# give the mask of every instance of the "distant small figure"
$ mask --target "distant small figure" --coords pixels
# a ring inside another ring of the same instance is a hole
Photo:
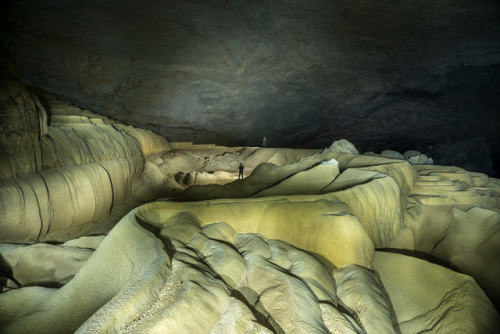
[[[241,162],[239,165],[239,172],[238,179],[243,179],[243,173],[244,167]]]
[[[261,147],[266,147],[267,145],[267,138],[264,136],[262,140]]]

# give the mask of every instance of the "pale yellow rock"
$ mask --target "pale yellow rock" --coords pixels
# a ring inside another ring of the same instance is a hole
[[[251,175],[243,179],[224,185],[196,186],[192,186],[182,193],[175,197],[178,200],[187,200],[191,201],[198,200],[218,198],[237,198],[251,196],[281,182],[295,174],[305,171],[325,161],[331,160],[337,156],[333,153],[325,151],[324,153],[302,157],[299,161],[281,166],[277,166],[269,163],[264,163],[260,164],[253,170]],[[299,177],[298,184],[304,186],[304,179]],[[329,166],[324,170],[335,169],[335,166]],[[314,181],[310,178],[306,177],[309,183]],[[336,175],[331,176],[331,182]]]
[[[350,212],[358,218],[364,229],[376,247],[395,247],[408,248],[413,246],[413,238],[409,231],[406,231],[406,227],[402,219],[401,212],[400,189],[395,181],[390,177],[386,177],[376,179],[364,184],[331,194],[335,198],[344,203],[350,208]],[[402,232],[405,236],[401,237]]]
[[[241,333],[270,334],[274,332],[258,323],[257,320],[248,308],[242,302],[235,298],[231,298],[227,307],[224,311],[219,321],[210,332],[210,334],[239,334]]]
[[[34,286],[32,287],[25,287],[8,291],[4,293],[0,294],[0,327],[2,333],[7,332],[7,328],[13,323],[22,321],[22,319],[31,314],[37,312],[45,306],[43,305],[57,293],[58,289],[38,287]],[[18,328],[10,332],[17,333],[29,333],[28,326],[24,327],[18,322]]]
[[[183,243],[186,243],[193,239],[200,232],[201,228],[199,223],[196,218],[186,212],[181,212],[168,221],[168,223],[160,230],[159,235],[163,238],[165,238],[177,240]]]
[[[418,182],[413,194],[408,198],[415,201],[404,213],[404,222],[413,232],[416,250],[430,254],[467,274],[472,275],[491,298],[495,301],[500,295],[500,287],[497,282],[500,268],[497,255],[499,247],[498,236],[498,227],[500,222],[497,210],[496,201],[495,182],[485,180],[483,176],[470,173],[454,167],[432,166],[417,166],[419,173]],[[473,186],[475,178],[482,178],[478,181],[484,186],[483,190],[478,190]],[[464,196],[467,191],[470,195]]]
[[[403,212],[403,215],[405,223],[412,231],[414,236],[414,246],[410,248],[430,254],[435,246],[444,235],[451,222],[451,214],[452,206],[445,206],[441,205],[437,206],[424,205],[416,204],[418,205],[413,205]]]
[[[12,302],[19,299],[18,295],[10,293],[0,294],[0,318],[4,319],[2,333],[64,333],[73,332],[88,319],[87,328],[91,328],[96,331],[100,328],[114,328],[117,318],[109,318],[99,313],[94,314],[99,308],[111,300],[112,302],[106,306],[107,311],[114,310],[121,322],[133,317],[151,302],[145,297],[154,295],[155,291],[153,282],[163,275],[168,266],[168,258],[162,247],[161,241],[135,223],[133,211],[121,221],[108,235],[85,265],[71,281],[57,291],[51,293],[39,304],[40,297],[26,298],[24,307],[34,310],[21,317],[16,316],[10,307],[17,307]],[[151,284],[146,290],[141,292],[147,284]],[[46,290],[36,290],[35,295],[42,291]],[[18,289],[13,292],[25,289]]]
[[[203,155],[194,152],[188,151],[169,151],[161,155],[163,162],[159,167],[165,175],[171,174],[173,175],[181,171],[185,173],[190,172],[188,171],[196,170],[202,167],[205,161]]]
[[[406,203],[405,197],[409,195],[412,191],[415,186],[416,181],[418,176],[413,166],[406,162],[398,162],[400,163],[382,164],[373,166],[369,166],[361,167],[363,169],[373,171],[390,176],[398,185],[401,195],[401,205],[404,207]]]
[[[244,256],[251,254],[262,257],[267,259],[271,258],[272,254],[271,250],[269,246],[265,240],[260,235],[251,233],[242,233],[236,235],[235,241],[235,245],[240,253]]]
[[[492,300],[500,300],[500,287],[498,283],[498,277],[500,277],[500,212],[475,207],[465,211],[454,207],[451,213],[453,220],[443,237],[435,246],[432,253],[436,257],[447,260],[462,271],[474,277],[478,283],[489,295]]]
[[[138,203],[156,199],[166,193],[173,189],[168,182],[168,178],[166,179],[160,168],[157,165],[146,159],[142,172],[139,178],[133,183],[132,188],[132,197],[138,199]]]
[[[92,232],[100,232],[99,228],[93,231],[93,222],[109,215],[111,209],[123,203],[132,190],[134,180],[138,179],[142,168],[142,158],[124,159],[107,161],[79,166],[43,170],[35,174],[27,174],[13,180],[5,179],[0,179],[0,218],[7,223],[2,226],[1,242],[32,242],[38,240],[59,240],[63,241]]]
[[[327,303],[320,303],[320,308],[322,312],[322,317],[324,322],[330,333],[335,334],[356,334],[365,333],[353,319],[340,312],[331,305]]]
[[[336,294],[336,285],[332,275],[333,268],[327,266],[312,255],[304,251],[298,249],[288,244],[278,240],[268,240],[272,256],[268,260],[287,270],[292,274],[300,278],[308,287],[320,302],[327,302],[333,305],[338,305]]]
[[[98,236],[84,236],[77,239],[73,239],[66,242],[62,244],[62,246],[71,247],[84,248],[96,250],[100,244],[104,239],[106,235],[100,235]]]
[[[72,123],[70,119],[68,122],[57,126],[49,126],[50,141],[43,141],[44,148],[43,152],[51,152],[51,158],[46,160],[43,154],[43,168],[63,167],[64,166],[70,167],[94,162],[121,159],[136,156],[141,156],[141,149],[139,144],[135,138],[124,132],[119,131],[111,125],[97,125],[89,123]],[[66,118],[73,116],[64,116]]]
[[[321,152],[321,150],[292,149],[280,148],[281,149],[269,148],[251,148],[252,152],[245,158],[244,163],[245,168],[252,170],[260,164],[264,162],[270,163],[275,165],[280,166],[287,164],[298,162],[302,158],[306,156],[313,155]]]
[[[259,197],[283,195],[289,195],[312,194],[318,193],[335,179],[335,177],[339,174],[338,163],[336,160],[332,159],[333,160],[326,161],[310,169],[299,172],[285,179],[276,185],[261,191],[254,195],[254,197]]]
[[[126,125],[118,124],[115,127],[127,133],[135,138],[139,142],[143,156],[148,156],[154,154],[162,153],[171,149],[171,147],[167,139],[154,133],[151,131]]]
[[[153,203],[140,207],[138,215],[143,220],[160,226],[170,217],[184,211],[189,212],[204,225],[223,220],[239,233],[259,233],[268,238],[283,240],[301,248],[320,254],[336,265],[341,266],[352,263],[356,263],[370,267],[374,247],[371,240],[356,217],[350,214],[346,214],[347,207],[335,201],[328,201],[328,197],[320,194],[315,200],[303,201],[299,198],[295,201],[279,198],[270,199],[218,200],[203,202],[182,203],[164,202]]]
[[[205,226],[202,231],[206,236],[212,239],[224,241],[234,243],[234,238],[235,232],[233,228],[227,224],[223,222],[217,222]]]
[[[326,193],[331,192],[343,190],[348,188],[368,182],[374,179],[379,178],[385,177],[385,175],[375,172],[371,171],[367,171],[353,168],[348,168],[339,175],[333,182],[322,189],[321,190],[322,193]]]
[[[337,295],[342,302],[354,311],[361,324],[363,329],[368,333],[397,333],[395,326],[396,319],[389,300],[385,293],[384,288],[376,272],[370,270],[356,265],[351,265],[338,270],[334,271],[334,275],[337,282]]]
[[[276,149],[273,155],[266,162],[274,164],[280,166],[287,164],[293,163],[298,161],[305,156],[315,154],[320,152],[320,150],[306,149],[287,149],[279,148],[281,149]],[[248,166],[253,167],[249,160],[244,162],[245,166],[250,165]],[[253,160],[258,163],[262,163],[264,161],[258,162],[257,158]],[[262,150],[262,148],[259,149]]]
[[[402,194],[406,196],[411,193],[415,185],[415,183],[418,177],[418,173],[414,166],[405,161],[396,160],[373,156],[345,154],[337,157],[339,163],[341,172],[349,168],[354,168],[377,172],[389,176],[394,179],[398,185]],[[404,198],[402,198],[402,205],[404,201]]]
[[[203,257],[203,259],[210,267],[213,271],[219,275],[226,284],[235,289],[240,282],[246,270],[246,265],[244,260],[238,252],[226,244],[218,241],[207,238],[202,247],[196,247],[196,242],[189,243],[187,245],[197,249]],[[206,238],[202,235],[199,235],[198,238]]]
[[[144,157],[170,149],[167,140],[148,131],[118,124],[106,118],[78,108],[66,102],[57,100],[53,96],[42,94],[51,115],[49,125],[46,111],[36,94],[8,75],[3,76],[0,97],[4,102],[0,111],[3,120],[0,133],[0,220],[7,222],[0,236],[0,242],[63,241],[86,234],[106,231],[109,227],[93,226],[95,222],[107,219],[112,211],[125,205],[126,212],[134,207],[130,198],[137,184],[145,183],[157,193],[162,184],[162,179],[151,177],[150,169],[146,168],[147,175],[141,180],[144,167]],[[146,193],[143,189],[136,189],[138,197]]]
[[[3,259],[12,269],[13,278],[23,284],[65,284],[61,289],[23,288],[3,276],[0,298],[0,331],[7,333],[166,333],[393,333],[438,332],[494,333],[498,328],[498,314],[477,284],[470,278],[415,258],[377,253],[374,269],[381,271],[382,283],[373,270],[375,248],[394,248],[425,253],[472,275],[491,298],[499,298],[499,231],[500,182],[479,173],[471,173],[455,167],[412,165],[405,161],[358,154],[352,144],[338,141],[329,151],[247,147],[223,147],[210,144],[171,143],[149,131],[120,124],[47,95],[44,102],[9,75],[2,76],[0,140],[0,242],[66,241],[80,236],[106,233],[117,219],[133,207],[158,197],[168,197],[160,202],[145,205],[125,216],[106,237],[74,239],[62,245],[0,246]],[[240,162],[245,166],[244,180],[235,180]],[[171,198],[199,202],[164,202]],[[178,196],[173,192],[195,184]],[[50,125],[44,106],[50,105]]]
[[[399,324],[402,333],[416,333],[426,331],[441,333],[497,333],[500,328],[500,318],[494,307],[472,278],[426,261],[398,254],[382,252],[376,252],[374,267],[378,272],[394,308]]]
[[[253,233],[239,234],[235,226],[251,213],[248,206],[268,205],[274,201],[289,209],[301,205],[293,212],[304,212],[304,217],[317,217],[306,210],[315,207],[324,219],[339,219],[346,225],[330,235],[339,235],[343,246],[354,236],[345,235],[345,231],[353,231],[353,219],[358,219],[345,211],[351,209],[337,201],[339,196],[350,197],[341,193],[334,194],[305,196],[273,197],[265,199],[224,200],[189,203],[160,202],[142,206],[122,220],[97,249],[96,253],[80,271],[76,278],[68,283],[61,291],[90,271],[103,270],[90,265],[97,255],[100,263],[115,263],[117,254],[111,250],[118,244],[128,250],[130,240],[142,241],[135,254],[132,247],[126,256],[128,265],[110,268],[98,275],[105,284],[97,284],[102,293],[120,282],[110,281],[117,269],[128,270],[136,266],[145,270],[132,270],[137,280],[115,291],[116,295],[93,315],[80,327],[79,332],[95,332],[152,333],[168,331],[198,333],[243,332],[266,332],[270,329],[279,333],[385,333],[396,332],[398,327],[393,308],[377,275],[369,269],[349,264],[349,256],[356,253],[355,249],[345,250],[338,248],[334,253],[346,262],[342,269],[333,267],[326,259],[321,259],[284,241],[270,240]],[[138,255],[163,248],[158,238],[163,239],[163,244],[173,259],[171,266],[163,250],[162,260],[153,265]],[[423,321],[421,316],[399,325],[426,328],[435,315],[426,313]],[[357,237],[364,234],[367,238],[359,244],[366,246],[371,240],[358,220],[359,231],[353,234]],[[385,176],[351,188],[370,193],[363,186],[389,179]],[[137,237],[148,235],[159,243],[153,248]],[[279,211],[269,217],[270,226],[276,223],[276,217],[285,215],[289,224],[293,219]],[[134,212],[139,221],[156,233],[156,237],[135,224]],[[281,236],[304,234],[296,231],[278,230]],[[221,223],[228,217],[238,218],[236,225]],[[12,318],[3,328],[10,330],[14,324],[22,323]],[[112,256],[102,251],[110,237],[116,239],[106,249]],[[8,308],[5,314],[15,315],[20,309]],[[488,317],[483,325],[489,328],[495,324]],[[210,218],[212,208],[219,219],[213,222]],[[370,253],[357,255],[365,260],[370,258]],[[45,306],[28,306],[37,311]],[[335,221],[329,221],[327,226],[336,227]],[[52,304],[57,314],[59,302]],[[377,185],[384,189],[390,182]],[[396,195],[390,199],[398,203]],[[0,305],[5,302],[0,294]],[[30,319],[30,314],[21,319]],[[121,275],[132,275],[122,271]]]
[[[230,298],[228,291],[223,282],[214,278],[207,270],[203,270],[203,266],[198,267],[198,262],[195,258],[186,259],[186,255],[178,258],[176,254],[172,261],[172,271],[153,303],[138,319],[134,320],[121,330],[122,333],[160,333],[164,332],[181,333],[208,333],[217,323],[229,304]],[[84,333],[85,326],[78,331]],[[195,318],[187,315],[196,315]]]
[[[255,305],[256,309],[264,315],[269,315],[269,321],[278,332],[283,333],[329,333],[321,318],[321,311],[316,299],[312,293],[302,281],[292,276],[288,275],[277,266],[273,265],[266,261],[260,256],[249,253],[244,256],[247,262],[247,272],[240,285],[239,289],[246,298],[251,304]]]
[[[29,246],[24,246],[0,244],[0,254],[5,264],[9,267],[12,272],[13,278],[22,285],[61,285],[66,283],[72,279],[85,263],[92,253],[92,250],[69,247],[64,247],[42,243]]]
[[[233,173],[222,171],[218,171],[214,172],[191,172],[187,174],[183,177],[182,182],[185,186],[198,185],[204,185],[217,184],[221,185],[226,184],[235,180],[239,176],[235,173]]]
[[[403,162],[393,163],[385,159],[379,158],[375,162],[381,164],[374,167],[396,177],[400,183],[396,182],[392,177],[381,178],[335,194],[337,201],[346,202],[351,209],[359,219],[377,247],[398,247],[407,248],[413,246],[413,238],[410,231],[404,226],[400,212],[402,203],[406,203],[405,194],[400,192],[401,186],[408,191],[413,187],[415,172],[409,164]],[[301,188],[308,189],[314,181],[316,176],[321,176],[321,172],[312,172],[321,166],[309,169],[312,157],[308,159],[303,159],[296,164],[279,167],[260,165],[250,177],[241,182],[235,182],[222,187],[193,187],[179,197],[195,199],[200,195],[204,197],[240,197],[251,194],[267,184],[271,184],[291,171],[293,175],[272,189],[277,189],[271,193],[267,189],[256,196],[287,194],[294,193]],[[370,163],[374,163],[374,158],[368,157],[357,158],[350,155],[345,155],[341,164],[345,166],[365,166]],[[301,179],[294,176],[306,173],[308,177]],[[303,168],[308,172],[296,173],[296,168]],[[296,180],[294,185],[284,185],[289,180]],[[363,203],[371,203],[368,207]],[[202,195],[201,190],[207,191]],[[324,154],[316,157],[324,157]],[[368,169],[373,167],[363,167]]]

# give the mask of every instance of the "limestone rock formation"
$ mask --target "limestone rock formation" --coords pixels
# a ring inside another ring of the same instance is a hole
[[[167,140],[148,131],[120,125],[106,118],[78,108],[50,96],[26,88],[15,79],[9,64],[2,63],[1,114],[2,119],[0,137],[0,219],[3,223],[0,242],[10,242],[63,241],[86,234],[107,232],[111,226],[104,221],[113,214],[120,215],[149,198],[147,192],[141,192],[138,185],[148,183],[149,171],[145,166],[145,159],[152,154],[170,149]],[[149,184],[147,188],[154,188],[154,184]]]
[[[331,149],[311,150],[203,145],[186,142],[170,142],[152,132],[128,126],[79,108],[41,92],[21,85],[10,72],[2,74],[0,140],[0,333],[318,333],[389,333],[442,332],[497,333],[500,329],[500,318],[496,308],[500,299],[500,180],[456,167],[422,164],[423,155],[407,153],[408,161],[393,153],[361,155],[346,141],[336,142]],[[245,166],[244,180],[236,179],[240,162]]]
[[[499,220],[495,217],[500,195],[498,180],[454,168],[435,166],[413,166],[404,161],[365,156],[340,154],[336,163],[321,164],[322,153],[288,166],[275,166],[272,176],[291,174],[284,180],[296,180],[276,189],[272,196],[258,196],[251,198],[216,199],[194,202],[157,202],[144,205],[130,212],[110,231],[75,277],[58,290],[36,287],[15,288],[0,295],[0,326],[4,333],[37,333],[96,332],[151,333],[161,331],[200,333],[413,333],[417,331],[444,332],[451,330],[494,334],[500,327],[500,316],[487,296],[494,296],[498,288],[497,275],[496,244]],[[476,282],[471,276],[460,274],[442,266],[399,254],[375,251],[375,247],[421,250],[464,267],[474,277],[487,279]],[[329,187],[311,188],[309,194],[290,194],[297,182],[306,185],[311,177],[321,177],[326,167],[331,179]],[[422,216],[429,209],[430,217],[449,226],[445,229],[431,230]],[[473,234],[460,222],[481,221]],[[483,261],[488,271],[476,271],[466,265]],[[447,180],[461,180],[461,188],[451,189],[443,184]],[[482,249],[471,257],[483,235],[490,237],[492,244],[481,242]],[[245,191],[241,181],[235,181],[235,186],[226,190],[236,192]],[[466,256],[453,257],[446,254],[459,255],[454,246],[460,246]],[[310,178],[294,177],[309,172]],[[262,171],[258,167],[253,173],[259,176]],[[330,174],[334,166],[339,174]],[[470,204],[476,207],[463,212]],[[439,198],[430,191],[440,192]]]
[[[3,266],[8,266],[12,279],[20,285],[59,286],[64,284],[71,280],[85,263],[92,253],[91,250],[68,247],[61,247],[54,245],[40,243],[28,246],[0,244],[0,256],[3,262]]]
[[[71,240],[69,240],[62,244],[62,246],[71,247],[83,248],[90,249],[94,250],[98,248],[98,247],[105,237],[106,236],[102,235],[100,236],[83,236],[79,238]]]
[[[356,148],[352,143],[345,139],[341,139],[333,142],[328,148],[328,150],[329,150],[336,153],[358,154],[359,152]]]
[[[413,231],[415,250],[430,254],[454,266],[463,272],[473,276],[477,280],[488,295],[495,301],[500,300],[500,288],[494,283],[496,275],[500,273],[500,262],[498,256],[493,255],[500,249],[498,225],[499,220],[498,209],[499,205],[500,183],[498,179],[490,179],[485,174],[467,172],[461,169],[453,167],[431,166],[421,166],[417,169],[419,174],[416,185],[409,198],[410,204],[404,215],[405,224]]]
[[[420,152],[412,150],[410,150],[403,153],[404,158],[408,160],[409,162],[413,164],[426,165],[431,165],[434,163],[433,159],[428,157],[424,154]]]
[[[151,161],[151,162],[157,166],[166,179],[176,183],[179,189],[184,189],[189,186],[194,185],[223,184],[229,183],[238,178],[238,167],[241,162],[244,166],[244,177],[249,176],[259,164],[268,163],[279,166],[296,162],[306,156],[320,151],[318,150],[303,150],[248,147],[217,147],[213,145],[198,145],[190,143],[171,143],[172,150],[164,152]]]
[[[441,333],[463,332],[472,333],[492,333],[500,327],[498,315],[488,298],[471,277],[453,271],[444,267],[422,260],[394,253],[376,252],[374,265],[389,296],[396,314],[401,333],[417,333],[431,328],[432,332]]]
[[[392,150],[385,150],[380,153],[380,156],[390,159],[397,159],[402,160],[406,158],[400,153],[396,151]]]

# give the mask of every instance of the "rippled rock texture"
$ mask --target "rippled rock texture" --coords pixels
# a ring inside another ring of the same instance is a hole
[[[45,1],[10,1],[4,12],[7,24],[3,35],[6,47],[18,62],[24,82],[70,100],[78,105],[133,124],[154,129],[169,139],[256,146],[265,135],[269,144],[278,147],[305,145],[312,147],[328,146],[334,138],[347,138],[366,150],[380,151],[389,148],[400,151],[462,138],[485,137],[496,157],[500,156],[499,127],[500,61],[500,4],[495,0],[425,0],[421,1],[357,0],[276,1],[264,0],[160,1]]]
[[[65,241],[73,237],[107,231],[111,227],[103,221],[113,215],[118,216],[115,222],[131,209],[155,192],[155,185],[149,183],[153,177],[146,166],[149,156],[170,149],[166,139],[148,131],[117,123],[101,116],[25,87],[13,76],[10,64],[2,57],[0,97],[0,218],[2,225],[1,242]]]
[[[49,261],[60,253],[64,258],[56,268],[67,269],[71,279],[59,289],[43,287],[8,287],[0,297],[0,326],[4,333],[63,333],[75,331],[79,333],[155,333],[165,331],[177,333],[379,333],[453,332],[496,333],[500,327],[500,317],[492,301],[498,301],[500,264],[497,254],[500,244],[500,182],[483,174],[467,172],[459,168],[427,165],[412,165],[405,161],[326,150],[310,154],[293,163],[280,166],[267,163],[258,165],[247,178],[226,184],[193,186],[175,196],[173,201],[159,201],[143,205],[131,211],[102,239],[82,238],[56,246],[39,244],[30,246],[3,245],[1,249],[17,277],[22,277],[15,263],[18,258],[24,259],[24,273],[29,272],[29,263],[45,253],[28,253],[33,247],[47,248],[51,255],[45,262],[45,272],[55,265]],[[73,267],[75,252],[85,252],[81,268]],[[96,249],[82,247],[95,244]]]

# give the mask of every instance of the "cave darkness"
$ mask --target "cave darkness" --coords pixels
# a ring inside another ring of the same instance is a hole
[[[500,171],[500,2],[496,0],[422,0],[418,1],[324,0],[221,0],[201,1],[60,0],[48,1],[5,1],[2,13],[2,53],[12,59],[23,83],[69,101],[76,105],[127,123],[149,128],[171,140],[232,145],[258,145],[265,135],[271,146],[292,147],[326,147],[336,139],[347,138],[363,151],[399,150],[415,149],[434,157],[437,164],[452,164],[498,176]]]

